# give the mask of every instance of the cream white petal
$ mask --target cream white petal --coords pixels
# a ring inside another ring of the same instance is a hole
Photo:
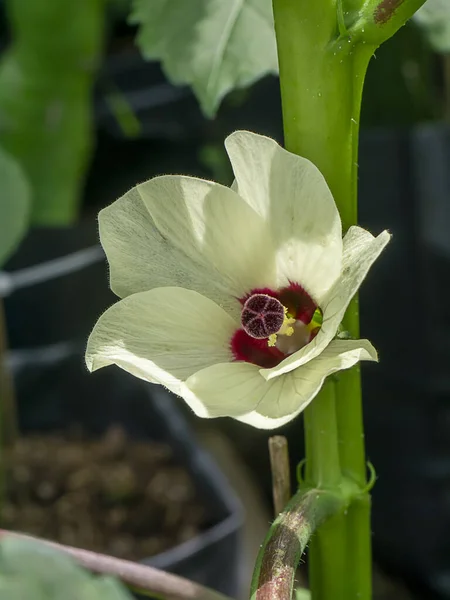
[[[290,281],[300,283],[315,300],[320,302],[337,278],[341,270],[342,252],[342,233],[340,217],[333,198],[324,178],[315,165],[308,160],[291,153],[282,148],[272,139],[245,131],[239,131],[230,135],[224,142],[232,164],[236,182],[234,186],[249,205],[270,223],[277,252],[278,285],[283,286]]]
[[[245,362],[230,362],[228,363],[216,364],[197,372],[187,379],[186,386],[206,408],[209,417],[219,417],[228,416],[235,417],[247,413],[256,406],[268,385],[266,381],[261,377],[258,366]]]
[[[176,393],[183,395],[183,381],[196,372],[214,364],[232,360],[230,340],[236,328],[234,320],[221,308],[212,301],[194,291],[178,288],[157,288],[152,290],[131,295],[113,305],[101,316],[89,337],[86,354],[86,363],[91,372],[113,363],[139,378],[164,385]],[[199,408],[192,407],[199,415]]]
[[[327,376],[339,370],[349,368],[361,360],[377,360],[376,351],[368,340],[333,340],[322,354],[312,361],[287,374],[269,381],[263,380],[256,365],[238,362],[214,365],[196,373],[187,380],[186,385],[207,410],[209,416],[230,416],[258,428],[271,429],[282,426],[297,416],[316,396]]]
[[[224,293],[217,284],[214,276],[215,272],[211,265],[202,265],[195,262],[181,250],[169,242],[158,230],[136,187],[100,212],[99,217],[100,239],[110,264],[110,280],[111,288],[118,296],[122,297],[159,287],[172,286],[190,288],[204,293],[213,299],[222,299]]]
[[[136,187],[161,234],[174,246],[182,251],[196,263],[210,268],[211,276],[222,286],[223,290],[236,297],[241,297],[253,288],[265,286],[271,287],[275,286],[275,253],[269,226],[262,218],[231,189],[212,182],[190,177],[176,176],[161,176],[153,179]]]
[[[122,297],[159,287],[176,286],[195,290],[208,297],[234,315],[239,316],[241,306],[228,288],[228,280],[219,274],[215,266],[200,256],[192,256],[192,243],[186,251],[181,247],[175,245],[158,230],[149,211],[136,187],[99,213],[100,238],[110,266],[110,287],[118,296]]]
[[[319,332],[312,342],[300,350],[294,353],[275,367],[261,370],[261,374],[268,380],[293,370],[318,356],[336,335],[350,301],[357,291],[372,265],[390,240],[390,235],[386,230],[376,238],[362,228],[356,226],[350,228],[344,239],[343,265],[341,275],[329,292],[321,305],[323,312],[323,323]]]
[[[267,382],[271,388],[271,392],[265,395],[255,410],[246,415],[239,416],[238,420],[262,429],[273,429],[284,425],[295,418],[299,413],[303,411],[319,392],[327,376],[341,370],[347,369],[353,366],[358,362],[364,360],[377,361],[377,353],[368,340],[333,340],[321,354],[310,362],[278,378]]]

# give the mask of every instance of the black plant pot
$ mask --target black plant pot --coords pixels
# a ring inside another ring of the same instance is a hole
[[[241,551],[240,534],[243,518],[241,507],[232,489],[209,455],[199,446],[176,405],[177,400],[161,387],[142,382],[119,370],[112,368],[90,375],[84,367],[82,357],[76,355],[44,365],[37,365],[20,359],[20,350],[12,353],[20,412],[20,424],[23,432],[59,431],[78,423],[91,436],[101,435],[112,425],[120,425],[132,439],[162,442],[170,446],[178,463],[188,472],[204,505],[208,527],[195,537],[163,553],[142,561],[180,575],[215,589],[234,598],[239,592],[241,577]]]
[[[106,261],[98,240],[97,221],[93,218],[78,225],[65,228],[42,228],[30,230],[20,247],[5,267],[5,273],[0,281],[0,296],[3,283],[9,346],[14,349],[34,349],[60,345],[62,351],[84,346],[88,335],[98,317],[116,298],[108,289]]]
[[[32,231],[6,268],[6,275],[0,281],[4,291],[10,292],[5,301],[10,348],[9,362],[15,376],[21,431],[61,430],[78,423],[88,432],[99,435],[113,424],[120,424],[133,438],[163,441],[172,447],[177,458],[190,474],[204,503],[210,525],[206,531],[179,546],[145,561],[153,565],[185,576],[232,596],[238,593],[240,554],[239,533],[242,521],[241,508],[229,485],[208,455],[197,444],[175,405],[176,401],[160,387],[144,383],[116,369],[110,369],[90,375],[84,366],[83,353],[87,337],[97,318],[106,307],[114,302],[115,296],[108,290],[106,261],[99,245],[96,221],[92,221],[76,227]]]
[[[377,469],[378,480],[374,490],[373,530],[376,554],[390,567],[405,574],[409,580],[426,586],[428,599],[435,592],[439,598],[450,598],[450,545],[447,538],[450,525],[450,316],[448,300],[450,281],[450,130],[441,123],[404,131],[387,130],[363,134],[361,141],[360,163],[360,223],[375,233],[387,227],[393,234],[392,240],[361,289],[361,330],[379,350],[380,365],[363,373],[368,456]]]

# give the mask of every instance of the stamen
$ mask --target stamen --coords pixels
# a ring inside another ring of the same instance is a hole
[[[272,347],[276,345],[278,337],[278,335],[284,335],[289,337],[294,334],[294,329],[292,325],[297,321],[288,315],[288,309],[284,306],[285,314],[283,324],[278,332],[271,335],[268,339],[268,346]]]
[[[268,339],[268,341],[267,343],[269,347],[275,347],[276,345],[277,338],[277,334],[271,334]]]

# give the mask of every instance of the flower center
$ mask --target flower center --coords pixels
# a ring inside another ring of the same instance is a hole
[[[279,300],[266,294],[257,293],[250,296],[246,301],[243,307],[241,315],[241,323],[243,328],[250,337],[257,339],[261,339],[268,338],[272,335],[277,333],[282,328],[285,318],[286,310]]]
[[[320,328],[321,320],[321,312],[315,303],[299,284],[290,284],[290,286],[277,291],[266,289],[255,290],[242,300],[241,324],[242,328],[235,333],[231,341],[231,348],[236,360],[242,360],[256,364],[264,368],[270,368],[280,363],[284,358],[300,349],[309,343],[317,333]]]

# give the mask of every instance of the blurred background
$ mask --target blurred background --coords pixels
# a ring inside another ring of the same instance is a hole
[[[192,418],[183,402],[112,367],[89,376],[82,360],[86,339],[100,313],[116,299],[108,289],[107,268],[97,237],[97,212],[139,182],[162,173],[186,173],[230,184],[233,177],[222,144],[227,134],[242,127],[283,140],[278,78],[267,75],[250,88],[229,93],[214,120],[205,119],[190,88],[171,85],[157,62],[145,62],[135,43],[136,27],[127,24],[128,0],[80,0],[69,5],[55,0],[19,0],[0,5],[0,204],[14,201],[22,223],[20,240],[12,240],[0,261],[1,397],[5,446],[5,497],[1,510],[1,526],[134,560],[143,560],[201,582],[234,597],[246,597],[253,561],[273,514],[267,441],[269,434],[226,419],[203,421]],[[361,332],[380,350],[380,366],[362,366],[368,459],[376,466],[378,478],[374,491],[373,529],[376,599],[450,599],[450,53],[432,27],[431,36],[420,19],[407,25],[378,51],[369,68],[363,103],[359,165],[359,223],[376,234],[388,228],[394,240],[372,270],[361,291]],[[288,437],[293,473],[304,452],[299,419],[279,431]]]

